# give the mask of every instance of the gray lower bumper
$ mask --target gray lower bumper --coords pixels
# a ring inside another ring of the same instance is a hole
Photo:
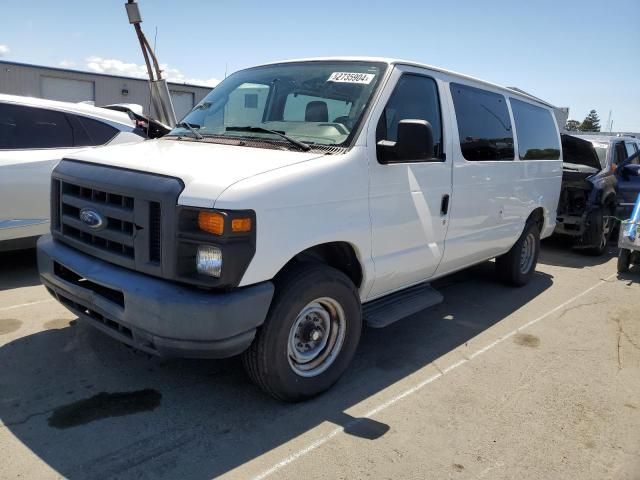
[[[113,265],[72,249],[46,235],[38,241],[38,265],[42,282],[53,296],[74,313],[105,333],[141,350],[161,356],[202,358],[222,358],[235,355],[245,350],[253,340],[256,330],[265,320],[274,291],[273,283],[267,282],[223,293],[218,293],[180,285]]]
[[[559,215],[556,221],[556,225],[554,233],[564,235],[575,237],[582,237],[585,233],[586,229],[585,226],[586,220],[585,215]]]

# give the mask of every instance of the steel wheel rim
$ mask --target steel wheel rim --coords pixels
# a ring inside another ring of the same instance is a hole
[[[287,357],[290,365],[296,374],[305,377],[314,377],[326,371],[334,362],[342,348],[346,332],[346,319],[343,308],[336,300],[328,297],[321,297],[307,304],[299,313],[290,330],[287,346]]]
[[[606,248],[611,227],[610,224],[611,224],[611,220],[609,216],[604,216],[602,222],[603,227],[602,230],[602,234],[600,242],[600,246],[601,250]]]
[[[521,251],[520,266],[520,272],[523,274],[527,274],[530,270],[532,266],[534,260],[535,250],[535,238],[533,234],[529,233],[525,238],[522,247]]]

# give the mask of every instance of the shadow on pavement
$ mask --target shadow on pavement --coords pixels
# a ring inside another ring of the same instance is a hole
[[[36,250],[32,249],[22,250],[7,252],[0,252],[0,291],[29,286],[40,285],[39,275],[38,277]]]
[[[410,375],[494,325],[552,286],[552,276],[537,272],[528,288],[517,289],[505,287],[493,280],[493,264],[488,262],[449,277],[438,285],[446,299],[441,305],[380,330],[365,330],[355,361],[342,380],[326,394],[305,403],[282,404],[266,396],[248,381],[238,359],[216,361],[162,360],[132,351],[79,322],[62,328],[44,331],[15,340],[0,348],[0,419],[13,435],[60,475],[67,478],[168,478],[209,479],[230,471],[326,422],[342,426],[347,434],[370,440],[381,437],[393,426],[368,419],[358,420],[345,412],[351,407]],[[96,408],[115,397],[121,403],[98,412],[85,412],[82,408]]]
[[[574,268],[583,268],[594,267],[606,263],[613,257],[617,257],[618,252],[617,243],[611,241],[608,246],[607,251],[601,256],[593,256],[584,251],[572,248],[571,242],[561,237],[553,236],[542,241],[542,247],[540,256],[538,261],[542,264],[556,266]]]

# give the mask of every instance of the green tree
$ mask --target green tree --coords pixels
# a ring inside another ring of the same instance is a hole
[[[600,132],[600,120],[596,110],[591,110],[585,118],[580,126],[580,130],[588,132]]]
[[[579,121],[570,119],[566,122],[565,129],[567,131],[577,131],[579,130],[581,125]]]

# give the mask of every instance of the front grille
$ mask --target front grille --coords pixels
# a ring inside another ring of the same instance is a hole
[[[163,278],[171,278],[175,269],[177,200],[185,185],[178,178],[71,160],[63,159],[54,170],[51,183],[52,217],[52,234],[55,239],[84,253],[116,265]]]
[[[121,323],[114,320],[103,315],[89,306],[79,303],[58,292],[48,289],[57,299],[61,303],[78,315],[82,315],[97,323],[101,324],[130,339],[133,339],[133,333],[131,329]]]
[[[134,238],[134,213],[135,201],[132,197],[113,193],[104,190],[86,187],[65,181],[56,181],[59,191],[58,196],[60,200],[59,219],[55,221],[60,227],[62,235],[104,251],[115,253],[131,259],[135,259]],[[104,226],[99,230],[95,230],[80,220],[80,212],[84,209],[90,209],[100,213],[104,220]]]
[[[151,262],[158,263],[161,261],[161,210],[160,203],[156,202],[151,202],[149,206],[149,258]]]

